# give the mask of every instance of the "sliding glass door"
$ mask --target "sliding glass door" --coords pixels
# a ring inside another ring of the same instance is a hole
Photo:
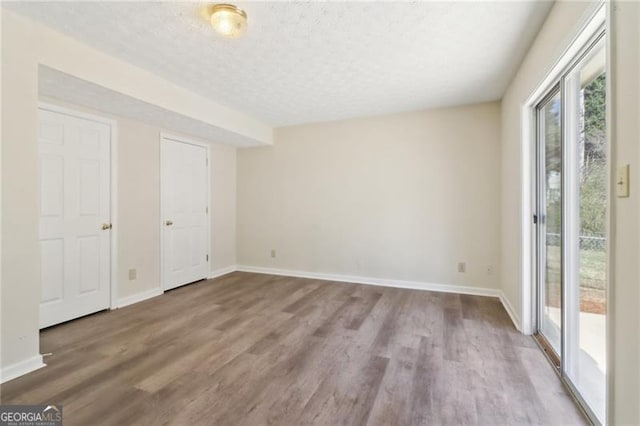
[[[539,227],[540,284],[539,289],[539,332],[543,346],[559,368],[562,349],[562,266],[561,260],[562,192],[562,159],[561,104],[560,89],[556,86],[537,108],[539,143],[538,147],[539,169],[539,203],[537,220]]]
[[[606,249],[607,245],[606,224],[608,191],[607,174],[606,105],[606,60],[604,36],[600,35],[578,58],[536,108],[537,126],[537,247],[538,304],[537,338],[593,421],[603,423],[605,418],[606,396]]]
[[[566,160],[567,167],[566,234],[567,252],[566,271],[566,326],[565,373],[600,421],[604,419],[606,376],[606,343],[605,339],[606,297],[606,241],[607,173],[606,109],[605,105],[606,85],[604,40],[600,40],[578,63],[565,79],[567,153]]]

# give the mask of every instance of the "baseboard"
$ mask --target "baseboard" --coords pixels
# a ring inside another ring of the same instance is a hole
[[[252,266],[244,265],[230,265],[210,272],[208,278],[213,279],[236,271],[285,276],[341,282],[390,287],[441,292],[495,297],[499,299],[517,330],[521,332],[521,325],[520,320],[515,310],[506,296],[501,290],[495,289],[413,281],[387,279],[325,273]],[[133,295],[118,300],[117,308],[130,305],[162,294],[163,292],[159,287]]]
[[[163,294],[163,290],[160,288],[154,288],[133,295],[122,298],[117,300],[116,308],[120,308],[140,302]],[[236,265],[230,265],[230,266],[218,269],[213,271],[208,275],[208,279],[211,279],[219,277],[235,271],[237,270]]]
[[[120,308],[140,302],[163,294],[162,289],[158,287],[138,293],[133,295],[118,299],[116,307]]]
[[[522,332],[520,319],[516,313],[515,309],[514,309],[509,300],[503,292],[501,292],[499,297],[501,302],[503,306],[513,323],[515,327],[518,331]]]
[[[256,267],[244,265],[237,265],[236,271],[276,275],[304,278],[361,284],[389,287],[422,290],[493,297],[499,298],[502,292],[497,289],[481,288],[475,287],[411,281],[397,280],[334,274],[270,268],[264,267]]]
[[[221,268],[211,271],[208,277],[208,279],[212,279],[217,278],[222,276],[236,271],[237,270],[237,266],[235,265],[231,265],[226,267]]]
[[[41,368],[47,366],[43,363],[43,359],[42,355],[37,355],[30,358],[8,366],[1,369],[0,372],[0,383],[4,383]]]

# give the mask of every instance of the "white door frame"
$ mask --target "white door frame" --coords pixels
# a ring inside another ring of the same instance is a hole
[[[118,282],[117,241],[118,224],[117,219],[117,203],[118,165],[117,159],[118,135],[118,128],[116,120],[93,114],[82,112],[68,107],[64,107],[46,102],[38,101],[38,109],[63,114],[77,118],[85,119],[110,126],[110,222],[113,226],[110,236],[110,309],[117,309],[117,286]]]
[[[534,334],[537,320],[537,297],[536,290],[537,274],[535,263],[537,246],[536,237],[536,229],[531,220],[536,211],[536,161],[536,128],[535,107],[575,61],[579,53],[589,46],[589,42],[605,27],[606,21],[607,5],[596,1],[584,16],[567,46],[550,68],[543,80],[539,83],[523,105],[521,111],[521,165],[522,169],[521,178],[522,204],[521,219],[522,230],[521,239],[521,290],[522,316],[520,325],[521,331],[525,334]],[[607,293],[607,304],[611,301]]]
[[[212,213],[211,202],[211,172],[210,149],[210,144],[199,141],[186,137],[166,132],[160,132],[160,216],[159,220],[160,234],[160,271],[161,291],[166,291],[165,275],[164,234],[166,227],[164,222],[165,218],[163,190],[164,168],[165,161],[164,154],[164,144],[166,140],[198,146],[206,149],[207,163],[207,180],[206,185],[207,191],[207,205],[208,211],[206,225],[207,240],[208,266],[207,277],[209,276],[213,262],[211,250],[211,217]]]

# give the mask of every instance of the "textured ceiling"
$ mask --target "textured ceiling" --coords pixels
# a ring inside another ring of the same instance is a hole
[[[315,3],[269,2],[237,2],[248,13],[249,27],[245,37],[235,40],[222,38],[215,33],[202,13],[205,3],[177,2],[166,3],[104,2],[38,2],[2,3],[5,7],[38,20],[116,57],[143,68],[199,94],[279,126],[496,100],[501,98],[517,67],[551,7],[551,3],[538,1],[387,3],[363,2],[319,2]]]

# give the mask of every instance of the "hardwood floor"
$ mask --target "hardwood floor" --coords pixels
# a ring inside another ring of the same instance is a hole
[[[185,286],[153,299],[115,311],[99,313],[41,332],[41,353],[53,353],[44,360],[49,366],[0,386],[2,404],[63,403],[65,425],[132,424],[313,425],[566,424],[587,424],[532,338],[517,333],[498,299],[483,297],[388,288],[235,272],[221,278]]]

